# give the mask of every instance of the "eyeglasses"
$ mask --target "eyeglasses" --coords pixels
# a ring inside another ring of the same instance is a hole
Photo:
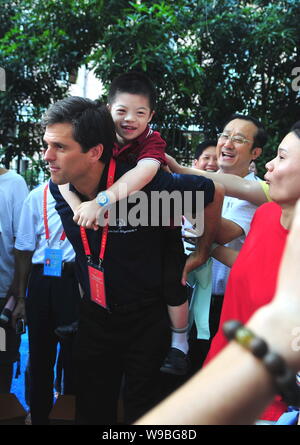
[[[247,142],[251,143],[252,141],[249,140],[241,136],[231,136],[225,133],[219,133],[218,136],[218,138],[223,140],[224,144],[225,143],[229,140],[233,142],[234,143],[239,144],[243,144]]]

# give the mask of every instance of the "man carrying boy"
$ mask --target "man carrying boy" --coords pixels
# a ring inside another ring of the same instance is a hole
[[[77,363],[78,381],[76,407],[77,424],[114,424],[116,420],[116,410],[121,380],[124,375],[124,390],[125,422],[130,423],[157,402],[159,398],[158,376],[161,363],[167,351],[169,343],[169,331],[167,315],[162,297],[162,263],[161,228],[150,226],[133,226],[128,223],[121,228],[110,226],[108,235],[105,229],[96,231],[79,228],[73,221],[73,213],[56,185],[70,182],[70,187],[84,200],[91,200],[102,190],[108,187],[114,163],[111,159],[112,149],[115,139],[115,128],[108,109],[84,98],[71,97],[52,105],[42,121],[45,128],[44,140],[46,144],[45,159],[49,165],[52,181],[50,189],[57,202],[57,209],[62,219],[65,231],[75,250],[78,275],[83,291],[78,331],[75,346],[75,358]],[[171,192],[177,190],[183,195],[185,190],[192,193],[193,212],[196,205],[197,191],[203,190],[206,215],[210,210],[211,224],[215,226],[220,214],[222,191],[214,187],[211,181],[193,176],[172,175],[160,170],[144,191],[149,195],[151,190]],[[116,166],[115,179],[119,178],[132,167],[120,162]],[[105,268],[105,282],[103,276],[103,270],[98,268],[100,263]],[[105,292],[101,285],[104,280]]]
[[[150,79],[143,73],[131,72],[120,75],[114,79],[109,90],[108,104],[115,126],[117,142],[114,147],[113,155],[118,161],[124,161],[133,167],[127,172],[107,190],[100,192],[96,199],[83,203],[78,207],[74,208],[74,221],[86,228],[95,227],[101,217],[111,205],[120,200],[141,189],[151,181],[161,166],[166,165],[165,152],[166,143],[157,131],[154,131],[148,126],[155,112],[156,94],[154,86]],[[161,371],[181,375],[186,374],[188,365],[187,361],[188,343],[187,335],[188,325],[188,309],[187,290],[181,283],[181,274],[185,263],[185,259],[180,228],[165,228],[164,233],[165,256],[164,267],[164,295],[168,308],[172,333],[171,348],[162,365]]]

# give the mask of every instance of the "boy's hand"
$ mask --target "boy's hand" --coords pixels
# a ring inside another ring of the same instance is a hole
[[[75,211],[73,219],[77,224],[82,226],[86,228],[97,230],[99,229],[98,219],[100,215],[102,208],[97,204],[96,200],[85,202],[80,204]]]

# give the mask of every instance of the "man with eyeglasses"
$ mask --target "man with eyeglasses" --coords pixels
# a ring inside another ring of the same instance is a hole
[[[253,172],[249,172],[249,166],[251,162],[259,157],[267,140],[267,135],[261,123],[254,118],[250,116],[235,114],[226,122],[222,133],[218,134],[218,139],[216,151],[219,168],[219,173],[232,174],[250,180],[256,181],[260,180]],[[191,345],[190,349],[191,375],[198,370],[206,356],[212,339],[218,329],[219,322],[227,280],[230,270],[231,269],[213,258],[212,279],[212,295],[209,316],[210,340],[197,340],[197,334],[195,324],[192,328],[190,339]],[[257,206],[247,201],[236,198],[225,196],[222,209],[222,217],[224,218],[222,224],[222,232],[218,237],[218,242],[222,244],[227,242],[225,245],[239,251],[243,244],[245,238],[249,231],[251,221]],[[233,240],[228,242],[229,239]]]

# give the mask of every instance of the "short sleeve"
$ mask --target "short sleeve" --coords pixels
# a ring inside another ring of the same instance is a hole
[[[261,186],[265,194],[267,199],[269,202],[273,200],[270,198],[269,189],[269,185],[264,181],[259,181],[259,183]]]
[[[165,153],[166,143],[161,137],[159,132],[154,131],[150,134],[144,139],[142,145],[140,145],[140,151],[137,157],[137,162],[143,159],[154,159],[158,161],[162,165],[166,165],[166,160]]]

